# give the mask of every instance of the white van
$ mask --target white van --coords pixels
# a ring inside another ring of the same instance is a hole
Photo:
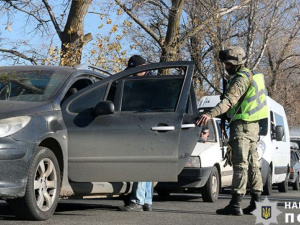
[[[272,191],[272,185],[277,184],[279,192],[287,192],[288,188],[288,182],[290,167],[290,142],[289,129],[285,112],[283,107],[278,103],[269,97],[267,97],[267,102],[269,113],[269,117],[265,119],[260,122],[260,133],[259,141],[257,147],[260,162],[261,166],[261,171],[262,177],[264,184],[264,189],[263,194],[270,195]]]
[[[287,192],[288,188],[288,182],[290,167],[290,142],[289,129],[285,112],[283,107],[278,103],[269,97],[267,95],[267,104],[269,113],[269,117],[260,121],[260,126],[259,139],[257,147],[261,169],[262,178],[264,186],[263,194],[270,195],[272,191],[272,187],[274,184],[278,185],[278,192]],[[207,96],[200,99],[199,105],[205,105],[213,107],[221,100],[218,101],[218,96]]]
[[[233,170],[230,166],[223,167],[224,163],[223,158],[225,150],[222,150],[220,139],[221,130],[220,127],[220,119],[214,117],[208,125],[210,130],[210,134],[214,134],[208,142],[202,143],[200,139],[195,147],[190,159],[178,177],[178,182],[163,182],[157,184],[156,189],[159,196],[166,197],[172,192],[179,192],[195,190],[201,190],[203,201],[210,202],[217,200],[219,191],[226,187],[231,186]],[[272,191],[272,186],[276,184],[280,192],[286,192],[288,189],[288,181],[290,168],[290,143],[289,130],[286,115],[282,106],[267,96],[267,103],[270,116],[260,122],[260,129],[258,145],[257,146],[261,168],[262,177],[264,186],[263,194],[270,195]],[[198,103],[199,113],[207,111],[216,105],[220,100],[220,96],[208,96],[202,97]]]
[[[231,186],[233,172],[232,167],[228,166],[224,167],[223,157],[226,151],[226,147],[222,148],[221,138],[220,119],[218,118],[214,118],[208,122],[207,126],[203,127],[201,132],[199,140],[194,149],[189,160],[178,177],[178,182],[159,182],[155,188],[160,197],[167,197],[172,192],[196,191],[201,192],[203,201],[208,202],[213,202],[218,199],[218,195],[221,189],[226,187]],[[200,112],[208,110],[216,105],[220,100],[220,96],[209,96],[209,98],[203,97],[198,104],[198,108]],[[204,131],[209,132],[209,136],[205,142],[201,139],[201,134]]]
[[[278,103],[269,97],[267,95],[267,104],[269,113],[269,117],[260,121],[260,126],[259,139],[257,147],[261,169],[262,178],[264,186],[263,190],[263,194],[270,195],[272,191],[272,186],[276,183],[279,192],[287,192],[288,188],[288,182],[290,167],[290,142],[289,129],[285,112],[283,107]],[[208,105],[213,108],[218,102],[218,96],[206,96],[201,99],[199,103],[201,105]]]
[[[263,194],[270,195],[272,191],[272,186],[276,183],[279,192],[287,192],[288,188],[288,182],[290,167],[290,142],[289,129],[285,112],[283,107],[278,103],[269,97],[267,95],[267,104],[269,113],[269,117],[260,121],[260,126],[259,139],[257,147],[261,169],[262,178],[264,186],[263,190]],[[218,102],[218,96],[206,96],[201,99],[199,103],[201,105],[208,105],[213,108],[220,100]]]

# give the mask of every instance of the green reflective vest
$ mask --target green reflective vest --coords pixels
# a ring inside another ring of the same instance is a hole
[[[239,119],[246,121],[255,121],[263,119],[268,117],[268,111],[266,101],[266,91],[264,79],[264,75],[260,73],[253,73],[253,78],[249,88],[245,97],[241,105],[240,109],[237,113],[232,120],[233,121]],[[249,69],[245,68],[243,70],[238,72],[237,75],[243,76],[244,77],[248,80],[250,76],[249,73]],[[235,106],[229,110],[228,110],[227,114],[229,118],[232,118],[235,112],[238,105],[238,101]]]

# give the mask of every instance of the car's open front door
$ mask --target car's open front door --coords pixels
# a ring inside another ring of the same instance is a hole
[[[178,168],[192,151],[196,143],[191,143],[183,147],[180,140],[182,130],[190,130],[194,137],[197,129],[194,125],[194,117],[185,122],[183,117],[186,113],[194,66],[192,62],[173,62],[146,65],[122,72],[86,88],[78,92],[64,103],[62,107],[63,116],[68,132],[68,165],[69,179],[78,182],[105,181],[177,181]],[[102,114],[96,113],[104,110],[95,110],[95,106],[102,101],[112,101],[115,109],[113,114]],[[134,75],[142,71],[151,71],[151,75],[140,77]]]

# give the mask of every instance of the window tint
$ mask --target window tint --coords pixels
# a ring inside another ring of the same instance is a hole
[[[80,96],[73,101],[70,106],[69,109],[70,112],[79,113],[87,109],[89,109],[96,106],[98,103],[104,99],[104,96],[108,85],[106,84],[105,84],[100,87],[99,87],[92,89],[83,95]]]
[[[133,79],[124,81],[122,102],[121,107],[121,111],[125,111],[152,112],[152,111],[159,112],[174,112],[176,109],[183,82],[183,77],[174,78],[172,79],[148,79],[144,80],[138,79]]]

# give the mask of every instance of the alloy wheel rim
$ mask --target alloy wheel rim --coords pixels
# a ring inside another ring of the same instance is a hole
[[[217,184],[218,184],[217,180],[217,176],[214,174],[212,178],[212,182],[213,196],[216,196],[217,191],[218,187]]]
[[[51,159],[47,158],[46,158],[42,160],[41,160],[37,167],[35,174],[34,187],[36,202],[36,203],[38,207],[41,211],[48,211],[52,206],[55,200],[57,189],[57,172],[53,163]]]

